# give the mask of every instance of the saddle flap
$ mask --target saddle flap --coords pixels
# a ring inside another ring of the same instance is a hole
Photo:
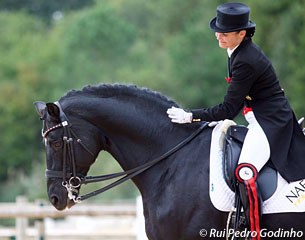
[[[267,163],[261,170],[259,173],[259,175],[257,181],[260,191],[261,196],[263,200],[266,200],[270,198],[276,190],[277,186],[278,186],[277,177],[277,171],[272,167],[270,163]]]
[[[239,142],[239,143],[243,143],[244,140],[248,130],[248,128],[244,126],[240,125],[233,125],[229,127],[227,131],[226,137],[230,137]]]
[[[237,166],[243,142],[244,142],[245,137],[248,130],[245,126],[235,125],[231,125],[227,130],[224,140],[224,151],[223,160],[224,172],[225,180],[228,185],[232,191],[234,191],[236,182],[235,176],[234,172]]]

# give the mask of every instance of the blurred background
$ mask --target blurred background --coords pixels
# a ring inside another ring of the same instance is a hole
[[[227,55],[225,50],[219,48],[213,32],[209,28],[209,20],[215,16],[216,6],[227,1],[213,0],[156,0],[152,1],[136,0],[51,0],[0,0],[0,202],[15,202],[17,196],[24,195],[30,202],[38,199],[47,200],[44,172],[45,168],[44,150],[40,134],[41,124],[32,103],[39,100],[50,102],[56,101],[69,90],[100,83],[115,83],[134,84],[158,91],[177,101],[184,108],[208,107],[221,102],[227,86],[225,79]],[[272,61],[282,85],[297,116],[301,117],[305,112],[304,100],[305,86],[305,14],[305,1],[301,0],[290,1],[240,0],[251,7],[251,18],[257,25],[254,41],[260,46]],[[130,181],[89,201],[91,204],[120,202],[135,203],[138,192]],[[102,153],[90,171],[92,175],[114,172],[121,170],[116,162],[106,153]],[[0,225],[11,225],[12,221],[0,218]],[[99,186],[85,186],[88,191]]]

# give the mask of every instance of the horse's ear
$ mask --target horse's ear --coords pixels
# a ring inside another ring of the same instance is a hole
[[[60,110],[58,106],[56,104],[52,103],[46,103],[46,105],[48,113],[51,117],[58,118],[59,118],[60,114]]]
[[[34,106],[35,106],[37,112],[41,119],[44,119],[45,114],[46,110],[46,103],[45,103],[41,101],[36,101],[38,102],[34,102]]]

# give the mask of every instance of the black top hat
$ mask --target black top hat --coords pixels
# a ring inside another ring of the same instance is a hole
[[[224,3],[226,4],[219,5],[217,8],[217,15],[210,22],[210,28],[215,32],[232,32],[246,29],[253,28],[257,25],[255,23],[249,20],[249,17],[250,9],[247,5],[240,3]]]

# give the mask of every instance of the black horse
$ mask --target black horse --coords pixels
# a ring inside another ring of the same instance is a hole
[[[153,165],[141,170],[141,174],[131,177],[135,184],[141,193],[143,201],[146,230],[149,239],[158,240],[188,240],[203,239],[204,235],[209,239],[223,239],[228,214],[217,210],[211,204],[209,196],[209,154],[212,128],[202,127],[202,123],[187,124],[181,125],[171,123],[165,112],[168,108],[177,104],[158,93],[132,86],[118,85],[99,85],[101,86],[86,87],[80,91],[71,91],[61,98],[58,103],[48,103],[36,102],[36,108],[44,123],[43,132],[46,147],[47,159],[47,179],[48,195],[51,202],[59,211],[74,205],[73,199],[77,201],[78,191],[85,176],[101,150],[109,152],[118,162],[125,171],[145,165],[153,159],[157,159],[172,149],[176,150],[165,155]],[[271,231],[300,231],[295,239],[305,239],[305,235],[299,233],[305,233],[305,213],[288,213],[284,214],[270,214],[263,217],[262,228]],[[174,148],[182,142],[181,148]],[[197,133],[199,128],[203,129],[201,133]],[[275,239],[285,239],[283,236]],[[213,229],[218,231],[216,236]],[[273,237],[270,233],[268,239]],[[189,138],[193,134],[195,138]]]

